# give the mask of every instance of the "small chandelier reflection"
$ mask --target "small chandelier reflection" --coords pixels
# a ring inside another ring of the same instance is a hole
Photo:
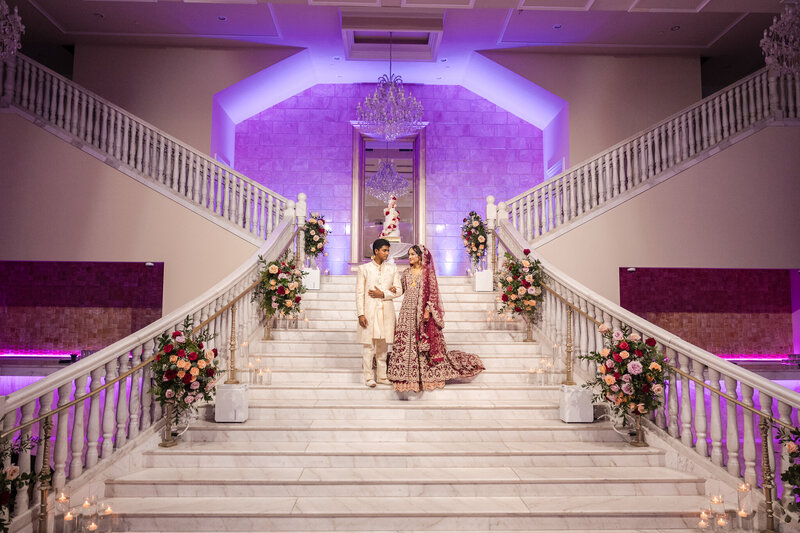
[[[775,17],[771,26],[764,31],[764,36],[760,43],[767,66],[780,75],[800,75],[800,12],[797,4],[798,0],[786,0],[784,10],[780,17]]]
[[[16,6],[12,13],[5,0],[0,0],[0,61],[11,59],[21,47],[21,37],[25,30],[25,26],[23,25]]]
[[[390,31],[389,62],[389,73],[380,76],[375,92],[358,105],[356,126],[363,134],[378,140],[392,141],[413,134],[423,127],[422,118],[423,108],[420,102],[410,94],[406,94],[401,77],[392,73],[392,35]]]
[[[393,198],[399,198],[409,193],[409,182],[399,174],[393,162],[388,157],[380,162],[377,172],[365,180],[365,188],[367,193],[371,196],[386,204]]]

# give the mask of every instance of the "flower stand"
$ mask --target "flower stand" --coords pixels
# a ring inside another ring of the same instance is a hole
[[[321,280],[321,272],[319,268],[310,268],[306,267],[302,269],[303,273],[303,285],[309,290],[320,290]]]
[[[216,386],[215,419],[216,422],[235,422],[239,423],[247,421],[249,415],[248,410],[248,385],[243,383],[233,384],[227,384],[221,383]]]
[[[493,271],[486,269],[475,272],[473,279],[473,287],[475,292],[494,292]]]
[[[561,385],[559,396],[559,414],[561,421],[569,423],[591,423],[594,419],[591,390],[577,385],[570,386],[566,385]]]

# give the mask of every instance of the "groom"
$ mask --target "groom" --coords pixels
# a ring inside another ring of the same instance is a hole
[[[387,343],[393,343],[395,324],[395,314],[392,300],[403,293],[395,264],[387,262],[391,243],[380,237],[372,245],[373,256],[371,262],[358,266],[356,285],[356,302],[359,326],[357,336],[363,347],[362,369],[365,382],[368,387],[376,387],[376,380],[373,371],[373,360],[376,360],[377,374],[377,383],[390,384],[386,377],[387,365]]]

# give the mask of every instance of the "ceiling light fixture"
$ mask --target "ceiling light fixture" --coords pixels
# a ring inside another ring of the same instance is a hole
[[[423,127],[422,120],[423,106],[414,96],[405,93],[401,76],[392,73],[392,35],[390,31],[389,56],[389,73],[380,77],[374,93],[358,105],[356,127],[363,133],[377,140],[393,141],[399,138],[414,134]]]
[[[760,43],[767,66],[781,75],[795,75],[800,74],[800,12],[798,12],[797,0],[787,0],[781,18],[775,17],[771,26],[764,31],[764,35]]]
[[[376,173],[365,180],[365,188],[368,194],[376,198],[384,204],[388,204],[392,198],[399,198],[409,193],[409,182],[398,173],[393,161],[388,158],[388,144],[386,158],[380,162]]]
[[[18,8],[15,6],[12,13],[5,0],[0,0],[0,61],[10,59],[21,47],[21,36],[25,33],[25,28],[18,13]]]

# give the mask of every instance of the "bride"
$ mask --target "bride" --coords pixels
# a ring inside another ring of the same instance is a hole
[[[394,390],[400,392],[412,391],[417,392],[443,388],[447,380],[473,377],[485,369],[481,360],[477,355],[458,351],[448,351],[443,337],[444,317],[433,260],[429,249],[415,244],[409,251],[409,268],[402,274],[401,283],[405,295],[398,318],[387,376],[394,386]]]

